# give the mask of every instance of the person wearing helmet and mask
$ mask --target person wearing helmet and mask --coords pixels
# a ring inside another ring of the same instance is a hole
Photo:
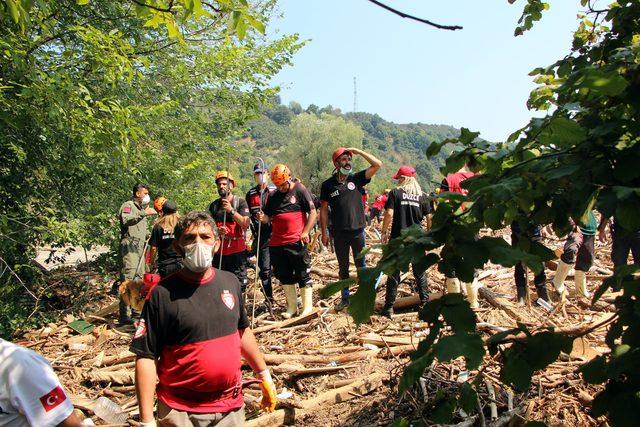
[[[242,286],[243,293],[248,283],[247,274],[247,260],[248,256],[245,238],[245,231],[249,228],[250,222],[248,205],[245,200],[232,194],[236,183],[232,176],[226,171],[219,171],[214,178],[220,198],[210,204],[208,210],[216,222],[221,240],[221,244],[213,259],[214,266],[220,266],[220,256],[222,260],[221,266],[222,270],[229,271],[236,275]]]
[[[248,191],[245,198],[250,210],[251,216],[251,230],[254,238],[252,246],[252,253],[258,255],[258,260],[259,276],[262,283],[262,289],[269,304],[273,304],[273,295],[271,279],[271,266],[268,247],[271,234],[271,228],[270,224],[262,224],[261,226],[256,214],[262,210],[268,199],[270,193],[275,191],[275,186],[267,184],[267,180],[268,168],[262,163],[258,163],[254,165],[253,172],[256,185]],[[260,234],[260,238],[258,242],[258,234]]]
[[[177,212],[177,207],[174,202],[163,197],[154,200],[154,208],[158,211],[159,217],[153,227],[149,244],[151,249],[151,260],[155,259],[157,254],[156,266],[158,270],[158,274],[163,278],[183,267],[180,264],[181,258],[176,252],[173,247],[174,233],[174,229],[180,216]]]
[[[174,248],[183,258],[184,268],[167,277],[152,289],[144,305],[140,322],[132,340],[130,350],[136,355],[135,378],[141,425],[145,427],[155,426],[154,411],[154,398],[157,393],[157,426],[190,426],[213,425],[239,426],[244,424],[244,402],[242,390],[242,358],[247,362],[259,379],[262,392],[261,408],[272,413],[276,404],[276,389],[252,331],[249,326],[249,320],[244,306],[240,283],[233,273],[212,268],[213,253],[219,243],[215,231],[215,222],[207,212],[190,212],[180,219],[174,230]]]
[[[150,201],[149,188],[146,184],[138,183],[133,187],[133,195],[132,200],[124,202],[120,208],[118,215],[120,226],[121,236],[120,251],[122,263],[121,277],[121,281],[140,279],[144,272],[144,263],[140,262],[144,255],[145,244],[148,236],[148,229],[147,216],[156,215],[156,211],[148,205]],[[131,313],[130,309],[124,301],[121,294],[119,306],[119,323],[123,325],[135,323],[130,314],[137,315],[137,313]]]
[[[257,214],[258,219],[265,224],[271,223],[272,233],[269,244],[270,256],[274,274],[283,286],[287,304],[287,311],[281,315],[288,319],[297,313],[297,297],[295,283],[299,285],[302,299],[303,315],[308,314],[312,309],[312,282],[310,276],[310,256],[307,250],[307,246],[310,240],[310,232],[316,221],[317,215],[310,192],[300,183],[293,182],[289,168],[282,164],[278,164],[271,170],[271,179],[277,190],[270,195],[262,211]]]
[[[339,269],[339,276],[340,280],[349,278],[349,251],[351,248],[355,265],[359,268],[365,267],[365,259],[358,256],[365,246],[365,235],[364,230],[366,222],[362,196],[365,192],[364,187],[378,171],[382,165],[381,161],[372,155],[356,148],[349,148],[339,147],[334,151],[332,156],[335,172],[332,177],[322,183],[320,195],[321,206],[320,211],[320,220],[323,245],[327,246],[329,242],[329,230],[332,236]],[[352,174],[352,155],[358,155],[364,158],[370,165],[367,169]],[[341,310],[349,305],[349,288],[342,289],[341,301],[336,306],[336,310]],[[327,229],[331,221],[331,230]]]

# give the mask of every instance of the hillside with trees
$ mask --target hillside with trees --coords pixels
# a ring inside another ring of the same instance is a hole
[[[409,164],[416,168],[424,190],[433,190],[443,177],[439,171],[451,149],[431,157],[426,156],[426,150],[431,144],[458,137],[461,131],[449,125],[437,125],[420,123],[398,124],[386,120],[376,114],[363,112],[345,113],[331,105],[321,108],[311,103],[305,110],[297,101],[282,106],[276,96],[272,107],[263,108],[261,117],[250,122],[248,137],[254,149],[250,151],[260,155],[269,164],[284,162],[315,191],[319,191],[319,184],[331,174],[333,167],[330,160],[331,153],[336,146],[357,146],[373,153],[384,161],[385,167],[370,185],[370,191],[376,193],[393,184],[391,178],[400,165]]]

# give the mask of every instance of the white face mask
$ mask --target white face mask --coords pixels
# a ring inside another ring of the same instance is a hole
[[[149,204],[150,202],[150,197],[147,193],[142,199],[142,201],[141,199],[142,204]]]
[[[184,247],[185,255],[183,261],[183,265],[192,272],[199,273],[203,272],[212,266],[213,250],[213,246],[202,243],[193,243],[195,244],[188,245]]]

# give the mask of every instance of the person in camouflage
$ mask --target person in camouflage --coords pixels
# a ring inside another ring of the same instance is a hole
[[[122,261],[121,280],[133,280],[137,278],[142,278],[144,271],[144,264],[140,262],[144,255],[144,249],[149,233],[148,229],[147,216],[156,215],[156,211],[152,208],[148,206],[150,200],[148,186],[138,182],[133,188],[133,195],[132,200],[124,202],[120,208],[118,216],[120,224],[121,234],[120,252]],[[129,307],[125,303],[120,297],[119,310],[119,324],[133,324]]]

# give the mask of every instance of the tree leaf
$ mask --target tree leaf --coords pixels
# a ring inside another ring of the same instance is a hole
[[[434,354],[440,361],[445,362],[452,360],[460,356],[465,357],[467,369],[476,369],[481,363],[485,353],[483,343],[481,337],[476,333],[455,333],[457,334],[442,337],[433,347]]]

